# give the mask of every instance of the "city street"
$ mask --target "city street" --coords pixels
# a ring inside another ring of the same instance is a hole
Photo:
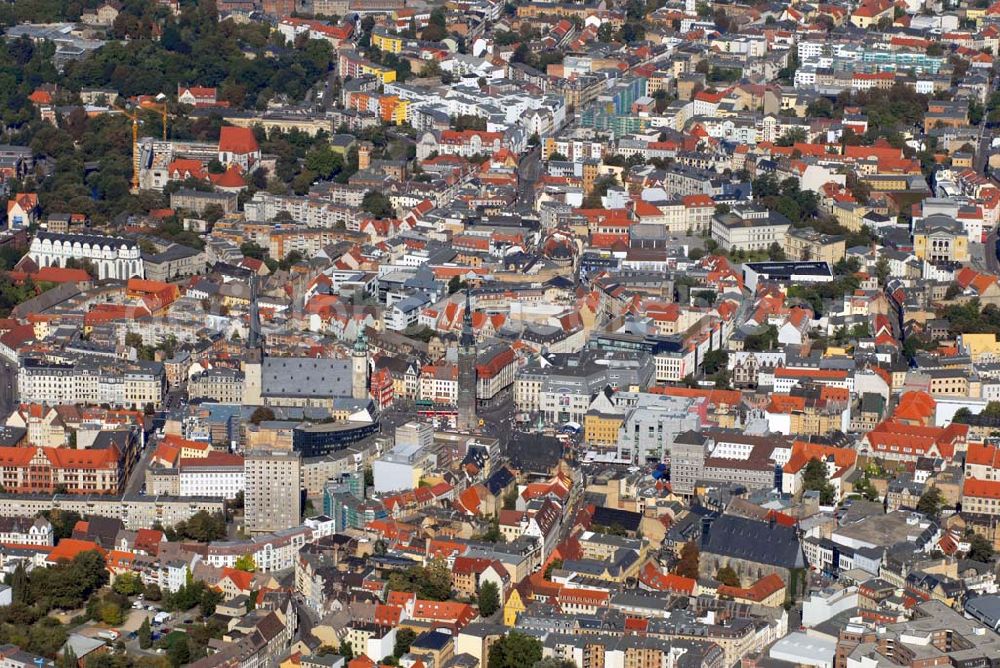
[[[531,208],[534,202],[534,187],[541,174],[541,148],[535,148],[525,155],[520,161],[518,167],[518,182],[517,187],[518,197],[517,206]]]
[[[141,453],[139,459],[136,463],[131,472],[127,483],[125,487],[124,494],[129,495],[138,495],[143,488],[145,483],[145,472],[148,467],[151,457],[156,447],[148,443]]]
[[[0,361],[0,412],[5,416],[15,409],[18,404],[17,395],[17,369],[5,361]]]
[[[997,257],[997,244],[998,234],[996,229],[992,229],[987,237],[984,247],[984,257],[987,272],[996,275],[1000,274],[1000,261]]]

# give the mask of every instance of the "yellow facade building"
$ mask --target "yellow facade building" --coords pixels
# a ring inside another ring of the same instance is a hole
[[[935,214],[925,218],[914,224],[913,238],[914,244],[914,255],[919,259],[931,262],[958,262],[963,263],[969,261],[968,237],[963,225],[949,216],[942,214]]]

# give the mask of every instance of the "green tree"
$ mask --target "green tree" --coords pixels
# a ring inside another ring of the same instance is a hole
[[[602,198],[607,195],[608,190],[612,187],[618,185],[618,179],[613,173],[599,177],[595,181],[591,191],[584,199],[581,208],[590,209],[602,208]]]
[[[368,191],[363,198],[361,206],[362,210],[366,212],[375,218],[380,219],[391,218],[395,213],[389,198],[383,193],[376,191]]]
[[[23,604],[28,602],[29,590],[29,580],[27,571],[23,560],[19,560],[9,580],[9,584],[12,590],[12,598],[13,602]]]
[[[240,250],[243,256],[255,259],[262,260],[267,256],[267,249],[253,242],[249,241],[242,244],[241,243]]]
[[[828,479],[827,465],[817,458],[812,458],[806,465],[802,476],[803,489],[809,491],[818,491],[820,495],[820,503],[824,505],[829,505],[833,503],[835,499],[835,489]]]
[[[172,533],[175,538],[185,538],[199,542],[205,543],[225,538],[227,534],[225,517],[220,513],[210,513],[202,509],[186,520],[180,522],[175,525],[172,532],[168,532],[168,538]]]
[[[80,514],[74,511],[70,511],[59,509],[53,509],[39,513],[52,524],[55,537],[58,540],[71,537],[75,526],[82,518]]]
[[[490,543],[506,542],[504,536],[500,530],[498,519],[494,518],[490,523],[489,528],[484,532],[475,537],[479,540]]]
[[[980,414],[986,416],[996,418],[1000,417],[1000,401],[990,401],[983,409]]]
[[[675,569],[676,574],[680,576],[693,579],[697,579],[699,575],[699,567],[700,553],[697,544],[693,541],[689,541],[682,547],[679,560]]]
[[[545,657],[533,665],[532,668],[577,668],[574,661],[567,659],[559,659],[555,657]]]
[[[991,541],[979,534],[974,534],[969,538],[970,548],[965,558],[977,561],[988,563],[992,561],[994,556],[994,550]]]
[[[75,652],[72,647],[66,647],[56,663],[57,668],[79,668],[79,660]]]
[[[481,617],[488,617],[494,614],[500,608],[500,599],[497,585],[493,581],[482,582],[478,595],[478,605]]]
[[[145,616],[137,632],[139,645],[140,649],[149,649],[152,645],[152,634],[150,624],[148,617]]]
[[[731,375],[728,370],[723,368],[718,371],[709,378],[717,389],[730,389],[731,379]]]
[[[880,257],[875,266],[875,273],[880,285],[885,285],[890,275],[891,271],[888,259],[884,257]]]
[[[144,597],[149,601],[156,602],[162,600],[162,592],[159,586],[152,582],[151,584],[147,585],[144,592]]]
[[[134,596],[143,592],[144,586],[138,574],[128,572],[117,576],[112,587],[115,592],[125,596]]]
[[[760,352],[774,349],[778,343],[778,331],[776,326],[772,325],[767,325],[761,332],[747,336],[744,342],[744,349],[750,351]]]
[[[807,141],[808,137],[807,131],[803,128],[796,127],[786,130],[785,133],[775,142],[779,146],[792,146],[797,143],[803,143]]]
[[[943,493],[937,487],[932,485],[922,494],[918,501],[916,509],[919,513],[923,514],[931,518],[937,518],[944,503]]]
[[[255,409],[251,415],[249,420],[251,424],[258,425],[262,422],[267,421],[273,421],[275,418],[275,414],[273,410],[267,407],[262,406]]]
[[[853,492],[859,494],[864,498],[869,501],[875,502],[880,500],[880,496],[878,491],[868,476],[864,475],[853,487]]]
[[[398,658],[409,652],[411,645],[416,638],[416,633],[410,628],[403,627],[397,629],[393,653],[394,657]]]
[[[720,568],[716,574],[716,580],[725,585],[732,587],[739,587],[741,583],[739,577],[733,568],[727,565]]]
[[[120,626],[124,621],[124,616],[122,608],[114,602],[109,601],[105,601],[98,606],[98,620],[110,626]]]
[[[500,638],[492,645],[489,653],[488,668],[522,668],[530,666],[542,659],[542,644],[536,637],[513,631]]]
[[[33,570],[30,574],[29,596],[27,600],[39,603],[46,608],[76,609],[80,607],[98,590],[107,584],[108,578],[105,560],[98,551],[87,551],[79,554],[70,561],[63,561],[48,568]]]
[[[419,593],[421,597],[432,600],[443,601],[451,598],[451,573],[445,561],[439,559],[431,562],[425,569],[420,582]]]
[[[712,375],[727,368],[728,362],[728,353],[724,350],[712,350],[705,354],[703,361],[704,374],[708,375]]]
[[[252,555],[248,553],[237,558],[234,564],[234,568],[244,571],[251,572],[255,572],[257,567],[254,559]]]
[[[558,558],[553,558],[546,567],[543,575],[545,580],[551,580],[551,576],[553,571],[562,568],[564,563],[562,559]]]
[[[339,153],[335,152],[331,146],[327,144],[321,144],[313,147],[306,155],[304,162],[305,168],[320,178],[325,180],[331,178],[340,172],[344,167],[343,157]]]
[[[203,617],[209,617],[215,613],[216,607],[222,600],[223,596],[222,592],[210,587],[203,587],[198,600],[199,611]]]
[[[190,662],[191,656],[187,635],[184,633],[171,633],[167,649],[167,657],[173,667],[178,668]]]

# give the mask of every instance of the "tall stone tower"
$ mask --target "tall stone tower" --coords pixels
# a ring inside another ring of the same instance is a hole
[[[244,391],[243,400],[246,405],[263,405],[262,386],[262,367],[264,355],[264,343],[261,328],[258,300],[258,277],[254,274],[250,280],[250,293],[249,331],[246,350],[243,360],[244,382]]]
[[[478,427],[478,422],[476,414],[476,373],[475,369],[477,353],[475,337],[472,326],[472,312],[468,290],[466,290],[466,299],[462,330],[459,342],[458,357],[458,409],[457,426],[459,430],[470,431]]]
[[[369,398],[369,379],[368,346],[363,328],[359,328],[358,334],[352,352],[352,397],[357,400],[364,400]]]
[[[370,142],[360,142],[358,146],[358,170],[363,171],[369,169],[371,165],[371,161],[373,146]]]

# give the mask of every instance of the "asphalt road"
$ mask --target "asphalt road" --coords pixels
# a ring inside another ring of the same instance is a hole
[[[148,442],[141,453],[138,461],[132,470],[125,488],[125,494],[132,495],[139,494],[143,487],[145,482],[145,472],[149,465],[151,457],[155,447]]]
[[[150,461],[152,453],[155,449],[155,445],[150,442],[152,434],[147,434],[146,446],[142,452],[138,461],[132,470],[125,488],[125,494],[134,495],[139,494],[145,484],[145,473]],[[161,412],[163,415],[181,407],[187,397],[186,382],[171,388],[165,396]]]
[[[980,125],[980,134],[975,153],[975,169],[979,174],[984,174],[986,169],[986,162],[992,139],[992,133],[987,131],[986,123],[985,122]]]
[[[509,441],[513,432],[513,421],[516,410],[513,402],[512,391],[508,390],[507,395],[495,405],[477,408],[477,416],[484,421],[482,431],[484,435],[498,438],[502,446]]]
[[[17,369],[9,363],[5,361],[0,361],[0,416],[7,416],[18,406],[17,391]]]
[[[986,174],[986,164],[987,156],[993,136],[992,131],[988,131],[986,119],[983,119],[980,126],[980,131],[979,140],[976,147],[974,166],[975,170],[981,174]],[[994,76],[990,86],[991,92],[1000,90],[1000,76]],[[987,256],[991,255],[988,251]]]
[[[540,148],[535,148],[523,156],[518,165],[518,181],[517,188],[518,198],[517,205],[533,209],[534,203],[534,187],[542,172]]]
[[[1000,275],[1000,260],[998,260],[996,252],[996,246],[998,235],[996,229],[992,229],[987,236],[984,249],[985,262],[988,273],[996,275]]]

